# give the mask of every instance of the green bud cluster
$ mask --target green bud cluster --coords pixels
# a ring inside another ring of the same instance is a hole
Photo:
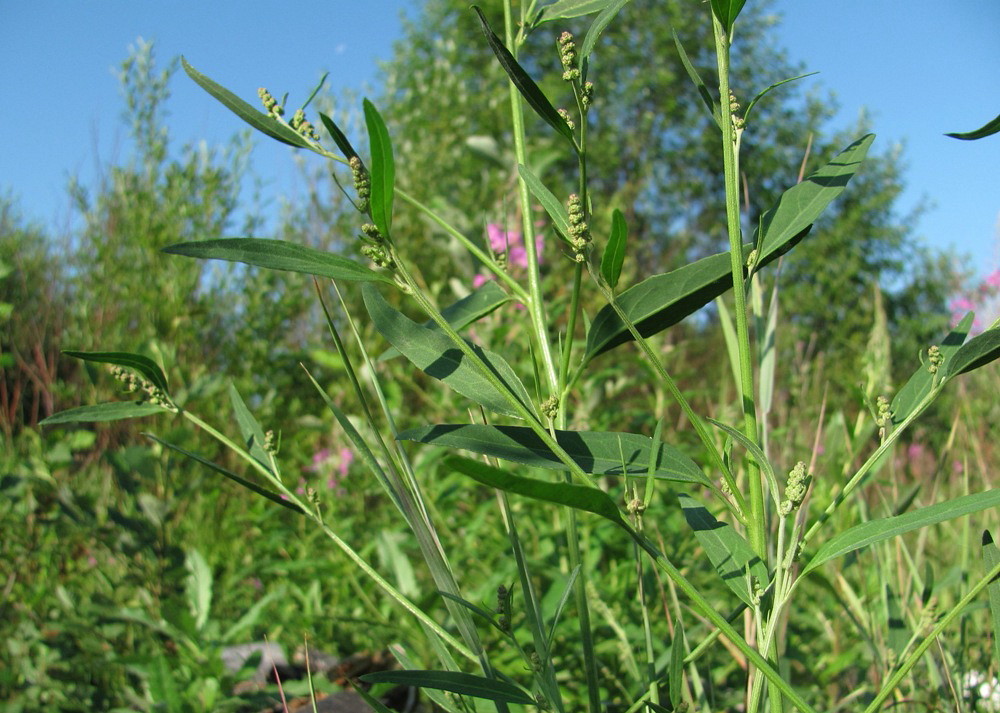
[[[890,406],[889,400],[884,396],[879,396],[876,400],[877,413],[876,418],[876,424],[883,428],[888,425],[891,417]]]
[[[734,93],[730,90],[729,99],[729,105],[731,117],[734,129],[738,131],[744,129],[744,119],[739,114],[741,108],[739,103],[736,98]]]
[[[593,93],[594,87],[593,82],[588,81],[582,86],[581,97],[581,103],[584,109],[589,109],[593,102]]]
[[[786,483],[784,498],[779,507],[779,512],[783,517],[787,516],[799,508],[805,496],[809,482],[809,478],[806,472],[806,464],[800,460],[789,473]]]
[[[358,209],[362,212],[367,212],[369,206],[369,202],[371,190],[370,175],[359,157],[354,156],[349,159],[349,165],[351,169],[355,188],[358,196]]]
[[[508,590],[504,585],[500,585],[497,589],[497,602],[498,624],[501,630],[509,634],[511,630],[511,617],[510,594]]]
[[[292,128],[298,133],[304,137],[318,142],[319,137],[315,130],[315,127],[305,117],[305,112],[301,109],[297,109],[289,123]]]
[[[146,379],[139,376],[132,371],[119,365],[113,365],[110,370],[114,378],[125,386],[125,393],[140,393],[139,401],[146,402],[165,408],[172,408],[172,403],[163,391]]]
[[[580,70],[575,67],[576,61],[576,45],[572,34],[568,32],[563,32],[558,39],[558,44],[560,55],[560,61],[564,71],[562,77],[566,81],[573,81],[580,78]]]
[[[555,396],[551,396],[541,403],[541,410],[545,416],[552,420],[553,420],[558,416],[559,410],[559,399]]]
[[[258,95],[270,115],[274,117],[279,117],[284,114],[284,109],[271,94],[266,88],[262,87],[258,89]]]
[[[571,130],[575,130],[576,126],[568,111],[563,108],[558,108],[557,112],[564,120],[568,126]]]
[[[393,269],[395,265],[394,261],[389,251],[384,237],[379,230],[378,227],[371,223],[367,223],[360,226],[364,235],[363,239],[365,242],[361,249],[362,254],[369,258],[376,265],[382,268]]]
[[[932,374],[937,374],[944,361],[944,356],[938,346],[934,345],[928,349],[928,371]]]
[[[273,456],[277,454],[278,450],[278,440],[274,431],[269,429],[264,435],[264,440],[262,447],[265,452]]]
[[[585,220],[585,215],[581,199],[577,193],[569,196],[567,204],[569,221],[569,240],[574,252],[574,259],[578,262],[583,262],[588,248],[592,239],[589,227]]]

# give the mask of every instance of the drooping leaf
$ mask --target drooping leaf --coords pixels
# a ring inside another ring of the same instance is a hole
[[[1000,358],[1000,327],[993,327],[974,337],[960,347],[944,367],[945,377],[952,377],[978,369]]]
[[[44,426],[73,423],[83,423],[104,422],[136,418],[162,413],[170,413],[166,409],[148,402],[112,402],[83,406],[62,411],[44,419],[38,423]]]
[[[570,142],[574,143],[573,131],[536,84],[516,60],[503,43],[492,30],[488,22],[479,7],[472,5],[473,8],[479,17],[484,34],[493,52],[510,79],[521,94],[536,113],[545,121]]]
[[[685,518],[715,569],[725,584],[748,606],[753,606],[753,591],[748,580],[752,577],[761,588],[766,587],[769,580],[767,568],[748,543],[731,525],[717,520],[703,505],[693,498],[681,493],[678,497]]]
[[[911,415],[916,408],[930,392],[933,384],[934,376],[928,369],[927,365],[921,365],[898,391],[892,401],[890,408],[892,423],[898,425]],[[953,356],[958,352],[965,340],[974,321],[974,315],[970,312],[958,323],[938,346],[944,360],[940,368],[947,369]]]
[[[622,292],[617,298],[618,305],[643,336],[650,336],[678,322],[731,288],[732,284],[729,251],[704,258],[668,273],[654,276]],[[778,258],[804,238],[812,223],[835,197],[840,194],[859,167],[874,137],[870,134],[851,145],[831,161],[800,183],[784,192],[776,204],[762,217],[763,237],[755,265],[759,268]],[[608,304],[597,313],[589,330],[585,355],[586,361],[632,339],[632,335],[613,308]],[[752,246],[744,246],[744,253],[748,254]]]
[[[399,685],[448,691],[454,693],[482,699],[500,702],[533,705],[535,700],[522,689],[512,684],[502,681],[456,671],[411,670],[409,671],[383,671],[362,675],[361,680],[370,683],[390,683]]]
[[[346,159],[359,156],[347,137],[331,117],[322,112],[318,112],[321,121],[333,139],[338,148]]]
[[[994,660],[1000,661],[1000,579],[995,579],[987,587],[993,634],[994,654]],[[989,530],[984,530],[982,537],[982,554],[984,571],[989,572],[1000,563],[1000,550],[996,545]]]
[[[207,92],[252,127],[278,141],[297,148],[309,147],[309,142],[289,127],[267,114],[261,112],[254,107],[194,68],[182,57],[182,65],[186,73]]]
[[[278,494],[269,490],[230,471],[197,454],[165,441],[154,435],[147,432],[146,436],[152,440],[193,460],[226,477],[244,487],[272,501],[297,513],[302,514],[302,510],[295,504],[285,500]]]
[[[601,273],[604,279],[612,289],[617,286],[623,265],[626,247],[627,235],[627,226],[624,216],[619,209],[613,210],[611,232],[601,260]]]
[[[978,129],[969,132],[953,133],[947,133],[946,136],[962,140],[974,140],[981,139],[1000,132],[1000,114],[997,117]]]
[[[166,394],[169,393],[166,377],[159,365],[151,359],[143,355],[125,352],[88,352],[67,350],[62,353],[68,356],[90,362],[113,364],[134,370]]]
[[[591,487],[566,483],[556,483],[518,476],[483,463],[458,456],[448,456],[443,463],[446,467],[468,476],[485,485],[511,493],[559,505],[570,507],[599,515],[620,526],[625,527],[619,511],[613,500],[604,491]]]
[[[658,479],[709,485],[708,479],[689,457],[674,447],[661,442],[653,452],[651,437],[630,433],[555,430],[555,436],[559,445],[585,473],[597,475],[623,475],[623,461],[626,476],[646,477],[653,461],[652,476]],[[569,469],[530,428],[515,426],[493,426],[477,424],[443,424],[412,429],[399,434],[398,439],[462,449],[535,467],[563,470]]]
[[[613,0],[558,0],[541,9],[534,25],[537,26],[545,22],[561,19],[570,19],[601,11],[610,4]]]
[[[579,68],[583,73],[585,63],[589,62],[589,58],[595,47],[600,36],[615,17],[630,0],[612,0],[599,14],[588,29],[578,54]]]
[[[427,374],[446,383],[457,392],[494,411],[514,416],[520,415],[508,398],[494,387],[477,366],[473,365],[447,335],[422,326],[409,319],[390,306],[373,286],[367,285],[363,289],[364,301],[377,330],[403,355]],[[470,345],[476,354],[505,385],[510,393],[531,412],[531,401],[523,384],[503,358],[478,346]]]
[[[441,315],[455,330],[459,331],[492,312],[511,298],[494,280],[486,281],[481,287],[475,289],[468,295],[441,310]],[[400,355],[395,347],[391,347],[379,357],[379,362]],[[421,325],[433,330],[440,331],[440,327],[431,320],[427,320]]]
[[[348,258],[301,245],[281,240],[253,238],[225,238],[175,244],[163,249],[165,253],[203,259],[217,259],[248,264],[269,269],[297,272],[333,279],[364,282],[379,282],[393,284],[392,277],[375,271]]]
[[[732,31],[733,25],[737,17],[740,13],[745,3],[745,0],[711,0],[711,5],[715,15],[728,33]]]
[[[363,105],[370,146],[371,164],[369,168],[371,179],[371,188],[370,201],[372,220],[384,237],[388,237],[391,232],[392,215],[394,195],[395,167],[392,147],[387,128],[376,108],[369,100],[365,99]]]
[[[1000,506],[1000,489],[993,489],[983,492],[963,496],[897,516],[873,520],[855,526],[834,536],[820,547],[803,570],[804,574],[831,560],[869,545],[921,528],[965,515]]]
[[[524,181],[530,192],[546,211],[559,233],[563,236],[569,236],[569,221],[567,209],[527,166],[519,164],[518,168],[520,176]]]
[[[263,446],[265,438],[264,430],[250,411],[234,385],[230,381],[229,388],[229,395],[235,417],[242,436],[243,441],[249,453],[256,461],[267,469],[272,470],[269,457]]]

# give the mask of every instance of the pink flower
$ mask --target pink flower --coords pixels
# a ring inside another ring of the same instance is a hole
[[[346,477],[349,471],[349,469],[354,460],[354,454],[351,449],[344,447],[339,451],[340,461],[338,468],[338,472],[341,477]]]
[[[474,275],[472,284],[474,288],[479,288],[492,278],[488,276],[481,273]]]
[[[923,445],[919,443],[911,443],[907,449],[907,457],[911,460],[915,460],[919,458],[923,455],[925,449]]]
[[[997,269],[992,273],[985,278],[984,283],[989,286],[993,288],[1000,288],[1000,269]]]
[[[966,297],[955,298],[950,304],[950,308],[955,312],[975,310],[975,307],[971,300]]]
[[[491,249],[496,253],[505,253],[508,249],[508,245],[513,245],[521,242],[520,234],[506,232],[497,224],[491,223],[487,225],[487,234]]]

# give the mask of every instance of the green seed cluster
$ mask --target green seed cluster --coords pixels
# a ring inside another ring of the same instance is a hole
[[[944,361],[944,356],[939,348],[936,344],[928,349],[928,371],[932,374],[937,374]]]
[[[585,110],[589,109],[593,102],[593,95],[594,87],[593,82],[588,81],[583,84],[580,97],[582,106]]]
[[[562,78],[566,81],[573,81],[580,78],[580,70],[575,67],[576,61],[576,45],[572,34],[568,32],[563,32],[558,39],[558,44],[560,55],[560,60],[563,70]]]
[[[577,193],[569,196],[567,204],[569,221],[569,242],[573,249],[575,262],[583,262],[586,257],[586,252],[592,240],[589,227],[585,220],[585,215],[581,199]]]
[[[301,109],[297,109],[289,123],[295,131],[304,137],[318,142],[319,137],[315,130],[315,127],[305,117],[305,112]]]
[[[734,93],[730,90],[729,101],[729,107],[734,130],[739,131],[744,128],[744,119],[739,114],[741,108],[739,103],[736,98]]]
[[[884,396],[879,396],[876,401],[877,410],[876,423],[883,428],[888,425],[891,417],[890,406],[889,400]]]
[[[504,585],[500,585],[497,589],[497,602],[498,624],[501,630],[508,634],[511,630],[511,617],[510,594],[508,590]]]
[[[268,430],[264,435],[264,440],[262,447],[265,452],[272,456],[277,455],[278,449],[278,440],[274,430]]]
[[[267,89],[263,87],[258,89],[258,94],[264,106],[270,115],[276,118],[282,116],[284,113],[284,109]]]
[[[563,108],[558,108],[557,112],[563,119],[571,130],[575,130],[576,125],[572,118],[567,110]]]
[[[391,269],[396,266],[389,251],[384,237],[376,226],[371,223],[365,223],[361,228],[364,235],[365,244],[361,247],[361,252],[379,267]]]
[[[354,156],[350,158],[349,163],[352,173],[354,184],[358,198],[358,209],[362,212],[368,212],[371,189],[370,175],[359,157]]]
[[[541,410],[545,416],[552,420],[553,420],[558,416],[559,410],[559,399],[555,396],[551,396],[541,403]]]
[[[787,516],[798,509],[804,499],[808,486],[809,480],[806,470],[805,462],[799,461],[789,474],[786,483],[784,498],[779,507],[779,511],[782,516]]]
[[[111,375],[125,386],[125,393],[140,393],[140,401],[147,402],[165,408],[173,407],[170,400],[162,390],[146,379],[139,376],[132,371],[119,365],[113,365],[111,369]]]

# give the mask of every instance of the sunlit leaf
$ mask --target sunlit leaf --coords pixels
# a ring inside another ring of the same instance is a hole
[[[950,377],[969,372],[982,367],[1000,358],[1000,327],[995,327],[977,335],[961,346],[943,368],[945,375]]]
[[[369,136],[371,161],[369,169],[371,178],[371,188],[370,201],[372,220],[384,237],[389,237],[391,228],[394,195],[395,167],[392,147],[387,128],[376,108],[369,100],[365,99],[363,103],[365,118]]]
[[[695,86],[703,102],[706,106],[716,125],[720,124],[720,118],[719,108],[697,70],[692,63],[675,30],[671,29],[671,31],[675,46],[683,66],[692,82]]]
[[[319,116],[321,121],[333,139],[338,148],[346,159],[350,159],[359,155],[346,136],[333,119],[323,112],[319,112]]]
[[[398,685],[447,691],[476,698],[500,702],[533,705],[535,700],[522,689],[508,682],[460,672],[427,670],[417,671],[383,671],[361,675],[361,680],[370,683],[389,683]]]
[[[239,262],[263,268],[295,272],[333,279],[352,281],[394,283],[390,276],[373,270],[346,257],[282,240],[251,238],[224,238],[176,244],[163,249],[165,253],[203,259],[219,259],[234,262]]]
[[[615,209],[612,216],[612,223],[611,232],[603,254],[600,267],[602,276],[612,289],[617,286],[623,265],[626,247],[627,233],[627,227],[624,216],[619,209]]]
[[[73,423],[104,422],[135,418],[139,418],[155,414],[170,412],[163,408],[147,402],[112,402],[83,406],[62,411],[44,419],[38,423],[44,426]]]
[[[88,352],[68,350],[61,352],[68,356],[90,362],[113,364],[131,369],[138,373],[166,394],[169,393],[166,377],[159,365],[148,357],[138,354],[126,352]]]
[[[249,453],[256,461],[267,469],[272,470],[269,457],[263,446],[265,438],[263,429],[255,417],[251,413],[234,385],[230,381],[229,388],[229,393],[233,411],[245,445]]]
[[[588,29],[578,54],[579,58],[579,67],[582,72],[597,43],[601,34],[621,10],[630,0],[611,0],[595,19]]]
[[[519,165],[518,170],[529,191],[542,206],[561,235],[565,237],[569,235],[569,220],[566,206],[551,192],[529,168],[523,165]]]
[[[732,30],[734,22],[745,4],[745,0],[711,0],[711,5],[715,15],[728,33]]]
[[[1000,132],[1000,114],[997,117],[978,129],[972,131],[961,133],[947,133],[946,136],[962,140],[977,140]]]
[[[569,19],[601,11],[609,5],[612,0],[559,0],[541,9],[539,15],[534,24],[537,26],[545,22],[560,19]]]

